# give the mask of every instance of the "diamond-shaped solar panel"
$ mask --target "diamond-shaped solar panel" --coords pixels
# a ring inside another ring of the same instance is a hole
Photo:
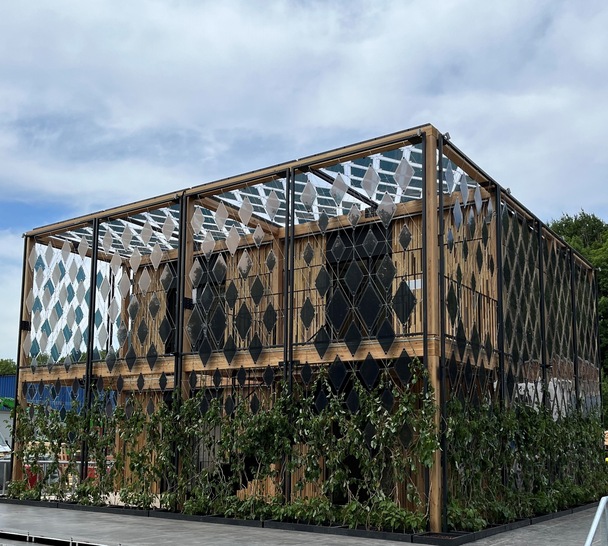
[[[349,290],[353,295],[357,292],[361,283],[363,279],[363,273],[358,265],[356,261],[352,261],[347,270],[345,276],[345,283]]]
[[[245,339],[251,327],[252,316],[245,302],[243,302],[236,317],[236,327],[237,331],[242,339]]]
[[[393,300],[393,308],[397,316],[403,325],[409,320],[409,318],[416,305],[416,299],[406,281],[402,281],[400,284]]]
[[[300,315],[302,322],[306,329],[310,328],[310,326],[315,315],[315,310],[313,305],[309,298],[307,297],[300,311]]]
[[[256,306],[260,303],[261,300],[264,295],[264,286],[260,279],[257,275],[251,287],[251,296]]]
[[[331,285],[331,279],[327,271],[323,265],[319,270],[319,272],[315,280],[315,285],[317,290],[322,297],[324,297],[328,291]]]
[[[337,392],[341,390],[346,380],[347,376],[347,370],[344,364],[340,358],[337,355],[333,363],[329,366],[328,372],[329,378],[331,383]]]
[[[228,364],[232,364],[231,363],[237,351],[237,348],[233,336],[229,335],[224,344],[223,351],[225,357]]]

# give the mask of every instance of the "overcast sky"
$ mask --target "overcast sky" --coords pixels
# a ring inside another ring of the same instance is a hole
[[[569,1],[405,0],[284,1],[106,0],[38,0],[34,2],[3,2],[0,24],[0,284],[4,295],[0,314],[0,357],[16,358],[23,232],[40,225],[274,164],[428,122],[451,134],[451,140],[542,219],[547,221],[585,209],[608,221],[606,130],[608,126],[608,3],[604,0]]]

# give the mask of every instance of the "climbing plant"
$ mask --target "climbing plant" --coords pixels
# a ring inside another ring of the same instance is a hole
[[[38,500],[50,497],[61,500],[68,498],[73,492],[78,480],[78,452],[82,437],[80,432],[83,428],[83,417],[75,410],[56,410],[47,405],[33,405],[26,409],[17,405],[12,411],[19,425],[13,431],[15,464],[19,465],[21,479],[11,481],[8,490],[9,495]]]
[[[543,407],[535,408],[521,404],[507,409],[488,404],[464,408],[460,401],[453,399],[448,406],[447,437],[449,469],[449,497],[448,516],[451,529],[478,530],[491,523],[495,524],[552,512],[596,500],[608,490],[608,482],[603,453],[603,431],[599,413],[584,414],[574,410],[569,414],[556,419],[550,410]]]
[[[357,411],[346,403],[344,392],[331,385],[326,370],[320,369],[311,385],[279,383],[260,392],[259,406],[250,403],[251,393],[244,389],[235,393],[228,408],[212,385],[204,384],[184,400],[161,401],[151,410],[137,397],[129,397],[125,404],[113,407],[111,390],[96,394],[90,409],[55,411],[44,405],[16,409],[18,422],[15,455],[24,472],[24,479],[11,484],[11,495],[23,498],[71,500],[87,504],[119,503],[138,508],[160,507],[192,513],[219,514],[231,517],[264,519],[269,518],[323,524],[336,523],[393,530],[420,530],[425,528],[428,515],[425,509],[408,509],[404,506],[427,506],[416,477],[431,461],[438,444],[433,422],[434,406],[433,392],[426,384],[424,367],[418,360],[412,361],[410,382],[397,388],[387,368],[373,389],[355,379],[352,388],[357,398]],[[78,451],[84,440],[87,444],[92,471],[78,484]],[[44,474],[39,461],[47,457],[46,475],[57,471],[59,478],[51,483],[48,479],[28,480],[28,476]],[[321,407],[314,401],[322,391],[326,403]],[[388,386],[392,387],[390,401],[384,394]],[[200,452],[206,453],[208,460],[201,464]],[[58,472],[60,459],[66,459],[62,471]],[[315,491],[315,495],[305,494],[307,486]]]

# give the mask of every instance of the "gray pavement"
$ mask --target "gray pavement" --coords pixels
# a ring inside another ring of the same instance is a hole
[[[165,546],[169,544],[192,545],[228,545],[239,544],[273,546],[278,545],[298,545],[309,544],[371,546],[389,546],[404,543],[390,541],[259,528],[122,515],[0,503],[0,530],[27,533],[42,536],[93,542],[116,546]],[[552,546],[583,545],[596,509],[588,509],[577,513],[497,535],[471,543],[475,546],[521,546],[525,545]],[[10,543],[1,538],[0,543]]]

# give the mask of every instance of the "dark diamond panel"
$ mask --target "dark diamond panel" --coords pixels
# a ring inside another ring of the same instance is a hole
[[[360,402],[359,397],[355,389],[352,389],[349,393],[346,399],[346,405],[349,410],[352,414],[356,414],[360,408]]]
[[[149,349],[146,356],[147,361],[149,366],[151,370],[153,370],[158,358],[158,354],[156,348],[154,344],[152,344]]]
[[[237,374],[237,381],[240,387],[244,387],[247,377],[247,375],[245,369],[241,366],[238,371]]]
[[[352,322],[349,327],[345,335],[344,340],[352,356],[354,356],[358,349],[361,343],[362,339],[360,330],[354,322]]]
[[[250,408],[253,415],[257,414],[260,408],[260,403],[256,393],[254,393],[251,399],[250,406]]]
[[[235,356],[237,351],[237,347],[234,340],[233,336],[228,336],[224,344],[223,351],[225,357],[228,364],[232,364],[231,363]]]
[[[389,351],[392,346],[396,336],[390,321],[384,320],[381,325],[377,332],[377,339],[385,354]]]
[[[261,341],[257,333],[255,333],[250,343],[249,348],[249,352],[254,362],[258,363],[257,362],[263,350],[263,346]]]
[[[406,281],[402,281],[400,284],[393,300],[393,308],[397,316],[403,325],[409,320],[409,318],[416,305],[416,299],[409,287]]]
[[[306,329],[309,329],[315,315],[315,310],[309,297],[307,297],[300,311],[300,317],[302,322]]]
[[[363,273],[357,263],[358,262],[353,261],[349,266],[346,272],[345,279],[345,283],[351,294],[356,294],[363,279]]]
[[[231,309],[234,309],[236,302],[238,298],[238,291],[233,281],[231,281],[228,286],[226,290],[225,297],[226,301]]]
[[[322,298],[326,295],[331,285],[331,278],[328,273],[325,267],[321,267],[315,281],[315,285],[317,290]]]
[[[256,306],[258,306],[261,300],[264,295],[264,286],[260,279],[257,275],[251,287],[251,296]]]
[[[365,289],[359,302],[358,309],[361,316],[369,331],[371,330],[376,321],[382,305],[382,300],[374,287],[374,283],[370,282]]]
[[[402,384],[405,386],[409,385],[412,378],[411,368],[411,364],[412,360],[405,349],[403,349],[401,354],[397,360],[395,361],[394,368],[397,375]]]
[[[208,337],[206,336],[201,339],[198,350],[198,354],[200,359],[204,366],[206,366],[210,358],[213,351],[213,347]]]
[[[243,302],[236,317],[236,327],[237,331],[242,339],[245,339],[252,325],[252,316],[245,302]]]
[[[266,386],[271,387],[274,381],[275,375],[274,371],[270,365],[268,365],[265,370],[263,374],[263,380]]]
[[[300,372],[301,378],[305,385],[309,385],[312,380],[312,369],[311,367],[307,362],[302,368]]]
[[[263,318],[263,322],[266,329],[269,333],[273,330],[276,324],[277,320],[277,314],[272,304],[273,303],[269,303],[264,313]]]
[[[330,338],[325,327],[320,328],[315,337],[314,345],[320,358],[323,358],[326,352],[329,347],[330,342]]]
[[[329,302],[326,308],[326,317],[335,330],[340,331],[345,321],[349,311],[349,306],[348,301],[339,287],[334,293]]]
[[[328,372],[329,377],[331,383],[336,390],[336,391],[340,391],[345,383],[348,372],[345,365],[340,358],[336,356],[335,360],[330,366]]]
[[[318,413],[320,413],[327,407],[328,403],[328,399],[326,393],[322,390],[320,390],[316,398],[315,399],[315,409],[316,407]]]
[[[368,390],[372,390],[375,386],[379,377],[380,373],[380,368],[376,360],[368,353],[367,357],[361,364],[359,368],[359,374],[363,383]]]

